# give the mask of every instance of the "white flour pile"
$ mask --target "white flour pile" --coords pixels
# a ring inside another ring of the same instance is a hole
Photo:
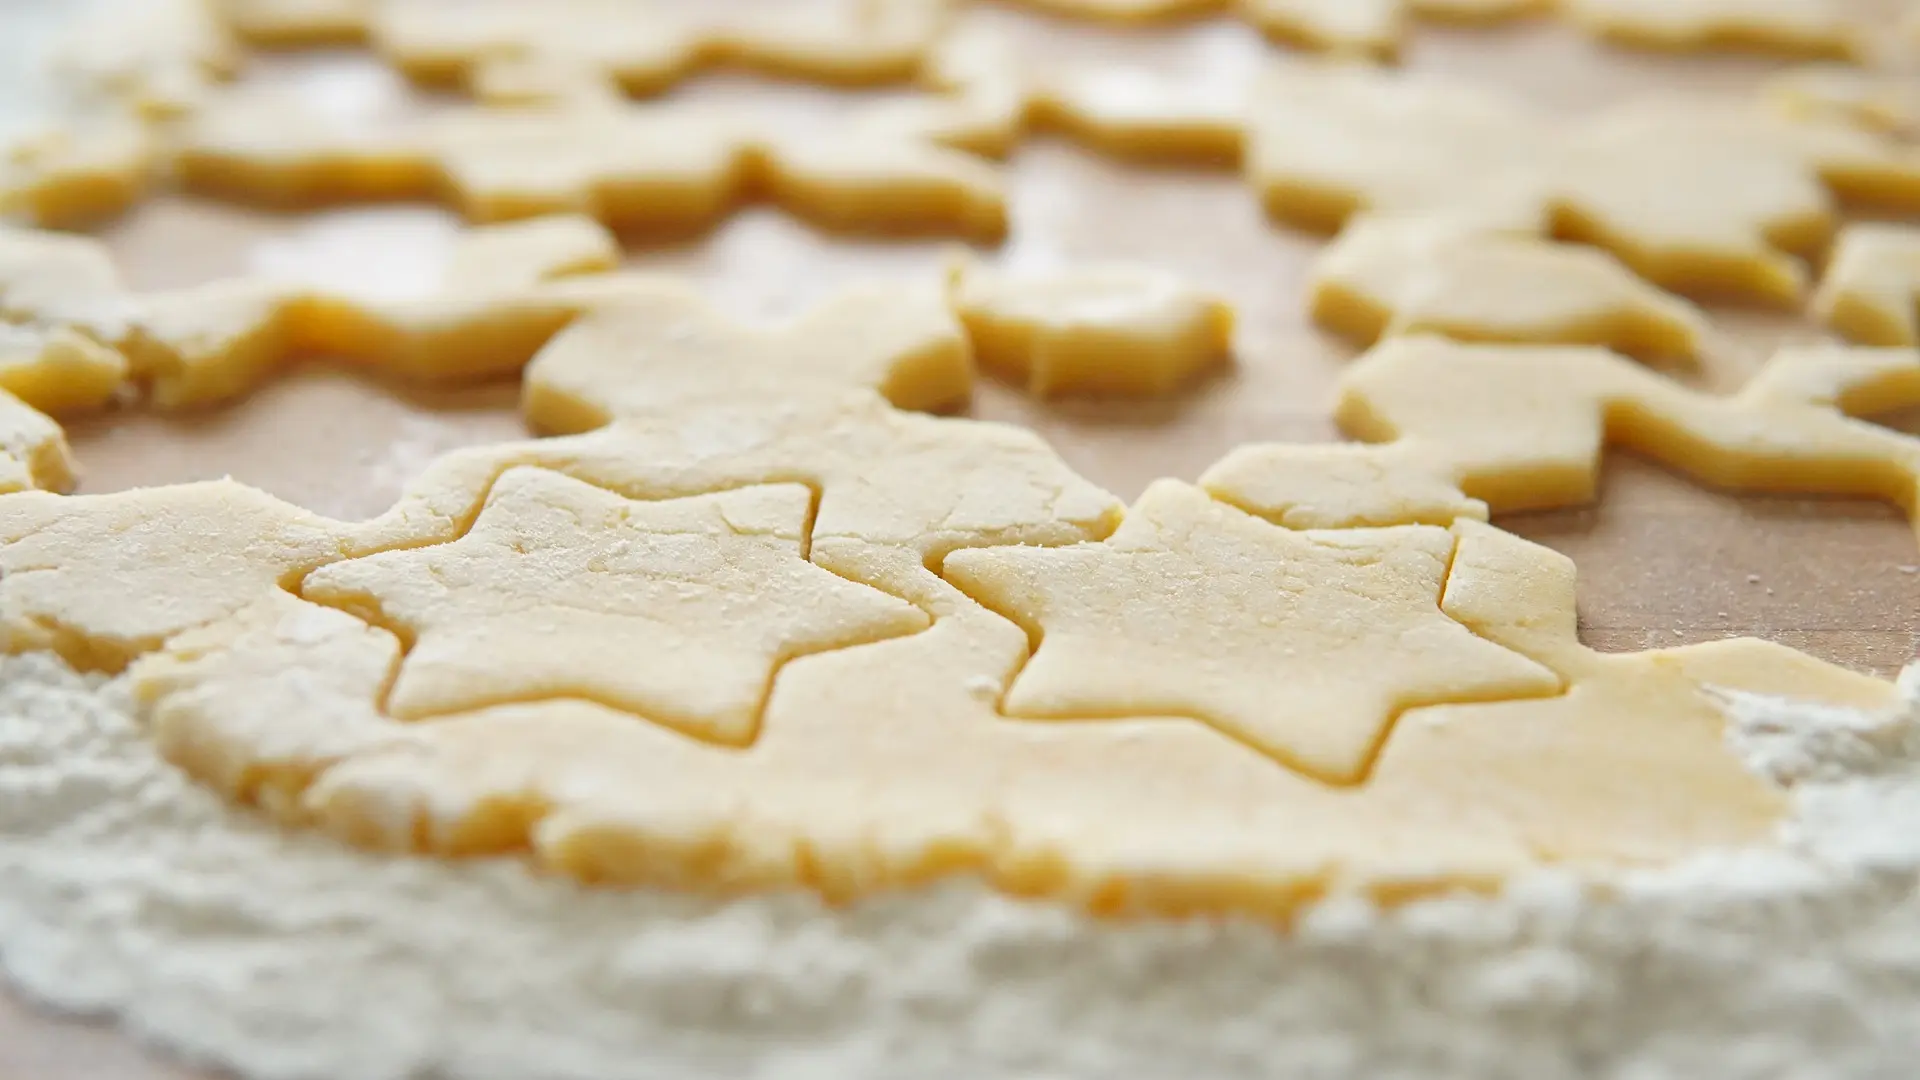
[[[1721,856],[1623,882],[1616,901],[1591,900],[1558,875],[1522,883],[1504,898],[1436,901],[1384,916],[1352,901],[1324,906],[1291,939],[1248,924],[1112,925],[958,886],[832,912],[798,895],[731,901],[583,891],[503,863],[461,866],[365,857],[315,836],[285,834],[225,805],[160,762],[130,716],[122,686],[86,681],[45,657],[0,658],[0,959],[14,982],[56,1005],[116,1015],[149,1038],[255,1077],[345,1080],[432,1075],[459,1078],[1012,1078],[1562,1078],[1912,1077],[1920,1054],[1920,710],[1885,721],[1749,698],[1734,702],[1742,751],[1800,792],[1784,851]]]

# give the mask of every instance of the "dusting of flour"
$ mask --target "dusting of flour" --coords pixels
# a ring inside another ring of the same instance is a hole
[[[160,762],[132,715],[124,685],[79,677],[48,656],[0,658],[0,966],[17,986],[56,1006],[114,1016],[150,1040],[252,1077],[327,1080],[761,1077],[766,1078],[1320,1078],[1498,1080],[1912,1076],[1920,1047],[1920,709],[1883,719],[1741,696],[1728,699],[1738,745],[1758,769],[1794,786],[1797,807],[1777,850],[1719,855],[1621,880],[1603,901],[1556,873],[1521,880],[1501,897],[1445,899],[1381,914],[1352,899],[1323,904],[1290,936],[1247,923],[1108,923],[958,885],[831,910],[800,894],[725,901],[647,892],[591,891],[534,876],[515,861],[457,864],[365,856],[317,836],[284,832],[231,807]]]

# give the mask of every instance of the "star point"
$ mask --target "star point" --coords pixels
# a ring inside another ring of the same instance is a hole
[[[813,493],[801,484],[766,485],[656,502],[638,502],[550,471],[518,467],[500,477],[470,532],[450,543],[381,553],[323,568],[306,579],[305,598],[358,613],[398,634],[411,645],[389,697],[388,711],[402,719],[419,719],[512,702],[568,697],[585,699],[652,719],[702,739],[741,746],[752,740],[775,674],[789,659],[916,632],[930,624],[924,611],[887,593],[834,575],[802,557]]]
[[[1181,716],[1197,719],[1300,772],[1330,783],[1359,783],[1398,713],[1418,705],[1546,695],[1559,690],[1559,677],[1533,661],[1476,636],[1438,608],[1454,541],[1446,530],[1425,525],[1303,533],[1281,529],[1226,506],[1185,484],[1165,480],[1149,489],[1108,542],[1063,548],[994,548],[959,551],[946,560],[945,575],[974,599],[1025,627],[1040,645],[1007,694],[1004,708],[1010,715],[1043,719],[1109,719],[1134,716]]]

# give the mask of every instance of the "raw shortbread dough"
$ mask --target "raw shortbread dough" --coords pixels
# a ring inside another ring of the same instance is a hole
[[[63,492],[72,489],[76,480],[76,471],[62,430],[53,420],[0,388],[0,494],[38,489]]]
[[[972,155],[903,133],[854,123],[830,130],[795,132],[761,119],[675,104],[606,107],[578,103],[556,108],[454,108],[441,115],[387,124],[340,125],[271,95],[235,93],[191,119],[183,128],[176,164],[187,188],[281,205],[301,205],[363,199],[442,198],[476,221],[487,222],[558,213],[582,213],[625,229],[682,231],[710,225],[748,196],[762,197],[824,227],[868,231],[945,231],[971,237],[996,238],[1006,229],[1004,197],[997,170]]]
[[[1604,251],[1522,235],[1492,233],[1444,219],[1368,217],[1351,222],[1315,262],[1311,284],[1311,312],[1321,325],[1368,345],[1383,336],[1431,333],[1462,341],[1601,345],[1648,360],[1696,360],[1710,331],[1705,314],[1692,304],[1650,286]]]
[[[1447,702],[1551,695],[1560,680],[1549,670],[1484,642],[1440,616],[1436,608],[1454,541],[1444,530],[1420,525],[1383,530],[1289,531],[1251,517],[1183,484],[1162,480],[1148,489],[1112,537],[1100,543],[1048,549],[1006,547],[954,552],[942,574],[979,603],[1019,624],[1038,645],[1006,696],[1004,708],[1011,716],[1060,720],[1093,720],[1152,715],[1190,716],[1306,775],[1331,783],[1360,783],[1395,716],[1410,707]]]
[[[1635,47],[1668,50],[1743,49],[1805,57],[1856,58],[1862,50],[1860,31],[1847,17],[1837,0],[1566,0],[1570,16],[1580,25],[1606,40]]]
[[[938,579],[911,548],[816,537],[813,560],[913,601],[936,618],[927,632],[792,662],[777,679],[759,738],[744,752],[689,739],[629,714],[574,700],[514,704],[407,726],[380,717],[376,701],[400,653],[391,635],[290,597],[187,636],[136,672],[157,739],[198,777],[283,816],[376,848],[458,854],[530,850],[541,864],[589,881],[734,889],[804,885],[840,899],[971,871],[1016,894],[1059,899],[1110,914],[1228,912],[1284,917],[1329,889],[1360,888],[1389,903],[1462,887],[1487,888],[1544,858],[1584,869],[1639,865],[1766,839],[1781,811],[1781,797],[1724,750],[1721,716],[1701,691],[1708,684],[1868,705],[1885,704],[1890,687],[1763,642],[1744,641],[1627,656],[1593,657],[1575,643],[1571,565],[1564,557],[1496,532],[1464,537],[1446,597],[1449,613],[1575,670],[1568,695],[1410,711],[1399,719],[1365,784],[1333,787],[1291,771],[1196,722],[1146,717],[1087,723],[1028,723],[999,716],[994,706],[1028,658],[1028,636]]]
[[[1920,229],[1895,225],[1856,224],[1845,227],[1835,247],[1813,301],[1814,311],[1825,324],[1851,341],[1878,346],[1913,346],[1920,343]]]
[[[704,67],[730,66],[835,83],[867,84],[909,79],[945,26],[945,0],[808,0],[802,3],[765,3],[748,13],[717,13],[684,3],[635,3],[622,0],[552,0],[534,5],[512,0],[388,0],[374,10],[369,33],[373,46],[412,78],[431,83],[485,83],[494,65],[538,68],[619,87],[632,94],[656,93]]]
[[[247,43],[267,47],[302,47],[358,43],[365,40],[372,15],[382,0],[214,0],[216,12],[231,32]]]
[[[53,56],[55,71],[73,85],[125,105],[136,114],[150,118],[174,117],[198,107],[219,83],[233,76],[241,66],[242,52],[208,0],[135,0],[100,4],[73,27],[64,44]]]
[[[1519,103],[1466,84],[1349,64],[1274,70],[1259,85],[1247,132],[1246,173],[1273,217],[1292,224],[1332,232],[1359,211],[1440,218],[1492,231],[1553,233],[1607,249],[1653,284],[1682,293],[1727,295],[1784,306],[1801,301],[1807,277],[1797,258],[1819,253],[1837,224],[1836,198],[1908,213],[1920,205],[1920,155],[1869,131],[1791,120],[1756,108],[1677,106],[1670,102],[1630,103],[1555,129]]]
[[[435,295],[401,300],[365,300],[331,294],[262,276],[236,278],[178,290],[141,294],[126,290],[103,245],[91,238],[0,228],[0,319],[82,336],[91,359],[86,380],[46,379],[43,394],[77,395],[99,387],[116,351],[159,408],[177,408],[223,400],[245,392],[298,352],[325,354],[419,381],[455,381],[512,373],[576,314],[623,293],[658,286],[650,280],[622,274],[579,275],[616,266],[619,246],[605,230],[589,220],[562,216],[472,230],[461,237],[450,253],[442,291]],[[0,387],[10,386],[5,368],[0,366]]]
[[[401,635],[410,647],[384,706],[395,719],[410,720],[518,701],[578,698],[631,712],[706,740],[745,746],[756,733],[761,709],[780,666],[797,657],[923,630],[930,620],[912,604],[834,575],[804,558],[812,493],[802,485],[767,486],[658,502],[635,502],[553,472],[516,468],[496,481],[473,527],[453,543],[387,552],[319,568],[299,586],[303,597],[347,610]]]
[[[1811,120],[1838,120],[1881,132],[1910,135],[1920,128],[1920,76],[1867,71],[1843,65],[1814,65],[1788,71],[1769,80],[1763,90],[1770,104],[1792,118]]]
[[[97,409],[115,399],[126,385],[128,366],[123,355],[68,327],[20,326],[0,321],[0,389],[39,411],[63,415]]]
[[[1071,394],[1098,394],[1145,397],[1165,395],[1230,360],[1233,313],[1225,301],[1190,288],[1174,275],[1147,267],[1115,264],[1090,266],[1048,274],[1004,274],[973,266],[960,266],[953,288],[953,308],[968,330],[979,365],[1025,385],[1037,397]]]
[[[119,118],[89,119],[32,135],[0,148],[0,214],[20,214],[43,225],[56,228],[77,227],[105,219],[128,210],[147,195],[155,169],[157,149],[153,135],[140,124]]]
[[[1200,483],[1215,496],[1252,513],[1298,527],[1445,521],[1497,512],[1581,505],[1594,499],[1603,450],[1610,444],[1631,449],[1714,486],[1733,490],[1869,497],[1911,510],[1920,487],[1920,439],[1852,418],[1920,403],[1920,358],[1911,350],[1820,346],[1781,350],[1738,394],[1723,398],[1692,390],[1602,349],[1461,344],[1430,337],[1390,338],[1343,373],[1335,417],[1345,431],[1374,445],[1299,447],[1282,444],[1242,446],[1208,469]]]
[[[319,565],[353,554],[349,527],[312,514],[228,479],[100,495],[60,496],[32,491],[0,499],[0,650],[52,649],[80,670],[117,671],[178,633],[238,612]]]
[[[1544,225],[1547,193],[1541,150],[1553,141],[1544,119],[1510,98],[1458,81],[1400,74],[1360,64],[1330,63],[1270,67],[1256,86],[1246,134],[1245,172],[1269,213],[1280,222],[1332,233],[1359,211],[1442,216],[1507,229],[1534,231]]]
[[[677,408],[767,400],[791,404],[860,388],[873,389],[898,408],[936,411],[965,405],[972,393],[973,367],[968,340],[937,287],[875,286],[850,288],[787,326],[768,330],[741,327],[712,309],[686,285],[664,282],[645,290],[634,290],[570,327],[542,349],[525,371],[522,410],[530,428],[547,433],[577,433],[604,426],[616,416],[667,415]]]

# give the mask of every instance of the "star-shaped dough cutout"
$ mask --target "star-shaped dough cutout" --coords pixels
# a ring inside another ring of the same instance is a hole
[[[1215,501],[1195,487],[1164,480],[1149,488],[1108,542],[1053,549],[1010,547],[958,551],[945,560],[944,575],[980,603],[1023,626],[1040,645],[1005,697],[1004,710],[1015,717],[1104,719],[1172,715],[1196,718],[1303,773],[1335,784],[1361,781],[1397,714],[1414,706],[1547,695],[1560,689],[1560,679],[1545,667],[1476,636],[1441,613],[1438,604],[1454,542],[1444,530],[1429,526],[1313,532],[1285,531]]]
[[[804,485],[771,485],[659,502],[636,502],[551,471],[517,468],[500,477],[470,532],[449,544],[378,554],[325,567],[306,578],[304,597],[354,612],[412,643],[387,703],[390,714],[408,720],[530,699],[583,698],[647,717],[701,738],[736,745],[751,742],[775,673],[789,659],[916,632],[930,624],[926,613],[903,600],[834,575],[804,559],[812,494]]]

